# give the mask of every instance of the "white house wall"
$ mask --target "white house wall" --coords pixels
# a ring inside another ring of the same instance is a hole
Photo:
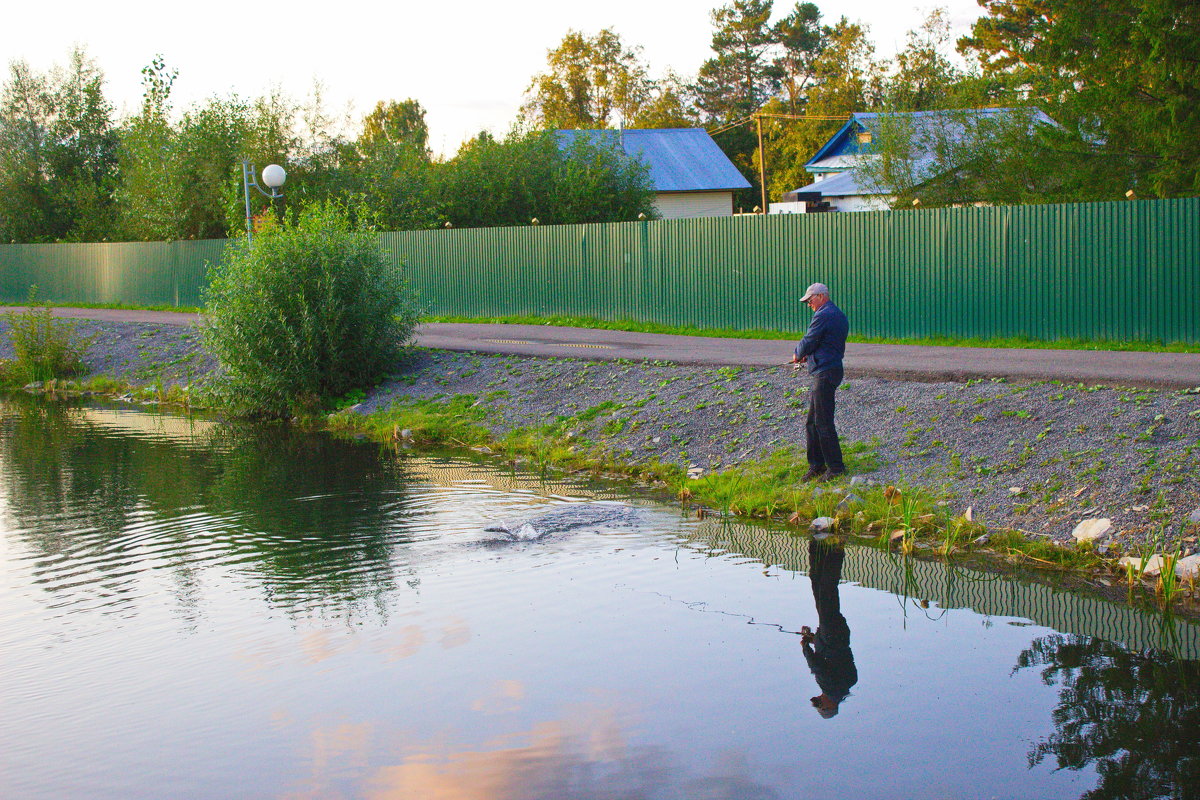
[[[883,196],[874,195],[874,196],[833,196],[821,198],[829,203],[832,209],[843,212],[870,211],[890,210],[892,198]]]
[[[731,216],[733,212],[733,194],[730,190],[721,192],[698,192],[660,193],[656,195],[654,205],[662,219],[677,219],[703,217]]]

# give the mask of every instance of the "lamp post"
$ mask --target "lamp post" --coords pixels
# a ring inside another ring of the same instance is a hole
[[[276,164],[269,165],[262,171],[262,181],[269,188],[271,192],[264,191],[258,184],[255,177],[255,167],[243,159],[243,181],[247,238],[248,245],[252,240],[252,227],[250,203],[250,188],[252,187],[265,197],[272,200],[282,198],[283,194],[279,189],[284,183],[286,179],[286,172],[282,167]]]

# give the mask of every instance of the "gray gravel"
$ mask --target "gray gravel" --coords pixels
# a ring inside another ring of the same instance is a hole
[[[1054,383],[1014,384],[993,382],[939,383],[865,378],[850,380],[838,393],[837,421],[844,447],[857,442],[859,468],[878,483],[907,483],[943,493],[959,511],[971,507],[976,518],[988,524],[1021,529],[1031,536],[1067,541],[1079,520],[1097,517],[1111,518],[1114,528],[1103,543],[1128,551],[1160,533],[1192,552],[1200,524],[1188,522],[1189,515],[1200,517],[1200,395],[1168,390],[1092,388]],[[572,423],[577,436],[606,446],[632,463],[655,459],[713,471],[790,447],[802,458],[807,379],[785,368],[746,369],[675,365],[662,362],[611,362],[417,351],[412,361],[393,379],[372,391],[355,410],[365,413],[401,400],[472,394],[490,411],[486,424],[497,435],[520,426],[543,425],[611,403],[591,420]],[[88,360],[92,372],[143,385],[187,383],[213,369],[194,328],[140,323],[79,322],[80,333],[95,336]],[[12,356],[0,317],[0,359]]]
[[[91,374],[105,376],[137,385],[153,385],[160,381],[164,386],[185,384],[212,371],[216,363],[200,348],[200,331],[192,326],[138,323],[121,323],[74,320],[70,323],[79,336],[92,339],[86,362]],[[0,315],[0,359],[13,358],[11,342],[7,332],[8,322]]]

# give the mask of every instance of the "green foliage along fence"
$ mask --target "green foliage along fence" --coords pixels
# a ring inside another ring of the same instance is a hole
[[[622,318],[703,327],[799,330],[809,317],[797,300],[809,282],[827,282],[857,334],[900,337],[934,335],[1200,342],[1200,198],[1129,202],[807,215],[784,215],[582,225],[396,232],[381,234],[384,247],[401,260],[431,313],[476,316],[537,314]],[[36,282],[43,298],[56,302],[198,303],[204,259],[217,260],[220,242],[161,244],[0,246],[0,300],[19,301]]]

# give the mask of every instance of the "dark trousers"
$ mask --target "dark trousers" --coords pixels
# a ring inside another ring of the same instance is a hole
[[[845,471],[840,444],[834,421],[836,388],[843,382],[843,368],[829,368],[812,376],[809,408],[805,426],[807,441],[807,459],[811,468],[828,470],[836,473]]]

